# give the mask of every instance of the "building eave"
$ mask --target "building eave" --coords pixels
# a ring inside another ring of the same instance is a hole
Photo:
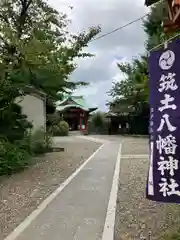
[[[44,101],[46,101],[46,97],[47,97],[46,93],[45,93],[42,91],[38,89],[37,89],[33,86],[27,85],[24,89],[24,93],[27,94],[31,95],[43,100]]]
[[[56,111],[61,112],[63,112],[71,108],[81,109],[82,110],[88,112],[89,110],[90,109],[82,108],[84,107],[77,105],[73,105],[72,103],[72,105],[58,106],[56,107]]]
[[[95,108],[91,108],[89,109],[89,113],[96,111],[98,108],[97,107]]]
[[[145,0],[145,5],[148,7],[160,1],[161,0]]]
[[[29,85],[28,84],[25,88],[25,90],[32,92],[35,92],[42,96],[46,96],[46,93],[41,90],[38,89],[33,86]]]

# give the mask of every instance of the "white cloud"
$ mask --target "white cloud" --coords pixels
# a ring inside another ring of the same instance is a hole
[[[135,56],[144,51],[144,45],[145,35],[140,21],[122,30],[103,38],[89,44],[88,51],[97,54],[94,58],[78,60],[78,67],[72,75],[71,78],[76,81],[84,81],[89,82],[92,84],[85,88],[78,89],[76,93],[83,95],[87,98],[88,101],[98,106],[102,109],[105,109],[105,104],[108,99],[107,93],[110,89],[113,81],[117,81],[123,78],[123,76],[116,66],[116,62],[123,62],[130,61]],[[101,25],[102,29],[102,34],[110,31],[131,21],[144,15],[148,10],[144,5],[144,0],[135,0],[137,1],[129,0],[125,1],[121,0],[52,0],[47,1],[54,6],[58,10],[67,12],[72,20],[72,24],[70,27],[70,31],[74,32],[78,32],[92,26]],[[72,6],[75,8],[71,11],[67,6]]]
[[[98,92],[98,90],[99,84],[95,83],[93,84],[88,85],[90,86],[85,86],[80,88],[75,91],[75,94],[78,95],[83,95],[87,97],[93,96],[97,94]]]

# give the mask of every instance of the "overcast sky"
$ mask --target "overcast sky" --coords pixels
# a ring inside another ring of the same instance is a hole
[[[141,22],[138,22],[124,29],[99,40],[93,42],[89,44],[88,51],[95,54],[95,57],[87,59],[78,60],[78,67],[72,75],[71,78],[75,81],[85,81],[91,84],[87,87],[76,90],[76,94],[80,95],[84,95],[89,103],[96,106],[101,110],[107,110],[105,106],[108,99],[107,91],[111,90],[112,82],[117,81],[123,78],[123,77],[116,65],[117,62],[123,62],[130,61],[133,57],[137,56],[144,51],[144,47],[145,35],[142,28]],[[70,27],[71,31],[75,32],[87,29],[92,26],[100,25],[102,29],[102,34],[111,31],[116,28],[144,15],[148,10],[144,5],[145,0],[48,0],[49,3],[59,11],[68,12],[69,17],[72,19],[72,24]],[[73,10],[69,10],[68,6],[74,6]]]

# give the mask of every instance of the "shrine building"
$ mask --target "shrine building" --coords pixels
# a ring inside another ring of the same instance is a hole
[[[56,111],[61,115],[62,119],[66,121],[69,125],[70,132],[71,131],[77,131],[88,132],[88,120],[90,113],[98,109],[97,108],[97,107],[90,106],[85,100],[83,96],[76,96],[68,95],[66,96],[65,96],[63,101],[57,101],[56,104]]]

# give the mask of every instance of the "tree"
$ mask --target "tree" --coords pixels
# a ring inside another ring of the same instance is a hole
[[[90,119],[88,127],[89,132],[101,134],[107,134],[108,132],[108,121],[106,117],[106,114],[103,112],[100,111],[93,113]]]
[[[146,52],[142,57],[133,59],[131,63],[119,64],[118,63],[118,67],[123,74],[124,72],[124,79],[120,81],[115,83],[109,93],[113,100],[109,103],[110,109],[115,111],[119,113],[129,113],[138,115],[138,122],[145,116],[149,116],[149,102],[148,104],[149,96],[149,86],[148,79],[149,81],[148,62],[147,51],[149,51],[153,48],[164,42],[168,38],[176,33],[165,35],[164,30],[162,24],[163,19],[168,16],[167,9],[167,5],[166,1],[162,1],[152,6],[149,14],[147,18],[143,23],[144,30],[147,35],[146,48]]]
[[[167,17],[168,16],[167,3],[166,1],[160,1],[160,2],[154,5],[152,5],[150,12],[146,20],[143,21],[144,30],[147,35],[147,39],[146,46],[147,50],[149,50],[163,42],[165,40],[166,36],[164,32],[163,25],[162,26],[163,19]]]
[[[7,124],[7,128],[11,126],[10,132],[13,136],[13,130],[18,129],[17,124],[18,122],[20,129],[26,131],[25,126],[26,126],[24,117],[19,115],[21,115],[21,111],[15,103],[15,99],[20,96],[25,94],[27,85],[30,85],[45,92],[48,98],[56,99],[57,91],[63,92],[66,89],[74,89],[79,84],[85,84],[81,82],[77,83],[68,81],[68,77],[76,67],[74,59],[78,57],[87,57],[92,55],[83,52],[83,48],[87,46],[88,42],[100,31],[99,27],[95,28],[90,28],[87,32],[83,32],[78,35],[72,35],[67,30],[69,21],[66,15],[58,12],[42,0],[2,0],[0,3],[0,120],[3,121],[3,128],[0,129],[0,134],[6,134],[2,129],[6,129],[5,124]],[[14,117],[18,117],[10,125],[9,121],[13,120],[12,115],[12,109],[14,109]],[[19,123],[22,123],[21,128]],[[10,136],[9,140],[13,139]]]
[[[7,80],[3,82],[1,78],[0,87],[0,135],[0,140],[2,139],[1,138],[5,138],[12,143],[18,140],[19,140],[23,139],[28,132],[32,127],[32,124],[29,123],[26,116],[22,114],[21,108],[15,101],[16,98],[21,94],[18,89],[18,87],[15,82],[13,85],[12,83],[7,77]]]
[[[55,10],[42,0],[2,0],[0,4],[0,57],[1,83],[8,76],[12,83],[18,82],[18,87],[22,88],[28,84],[41,89],[49,96],[55,98],[57,91],[65,91],[64,88],[73,89],[78,85],[84,84],[83,82],[75,83],[68,80],[69,75],[73,72],[76,67],[73,60],[78,57],[88,57],[92,55],[82,51],[84,47],[86,47],[89,41],[93,39],[100,31],[99,27],[96,28],[92,27],[87,32],[83,32],[78,35],[73,35],[68,32],[67,29],[69,21],[66,15]]]
[[[97,112],[93,114],[92,117],[92,123],[94,127],[100,129],[98,128],[103,128],[104,126],[105,118],[103,113],[101,112]]]
[[[178,31],[178,30],[175,32],[171,32],[167,34],[164,31],[164,29],[163,24],[164,20],[168,20],[168,6],[167,1],[161,1],[154,5],[152,5],[150,13],[147,18],[147,19],[143,21],[144,30],[147,35],[146,48],[148,51],[162,43],[166,40],[167,40],[171,37],[177,35]]]
[[[122,105],[126,106],[126,112],[128,107],[130,109],[129,110],[137,112],[142,110],[144,103],[145,105],[148,101],[148,74],[147,57],[142,55],[140,59],[135,59],[130,63],[121,64],[117,64],[119,69],[124,75],[124,79],[118,82],[114,83],[112,88],[109,93],[109,94],[113,99],[112,105],[113,104],[118,105],[119,102],[120,109],[122,109]]]
[[[118,67],[122,73],[124,73],[125,78],[119,82],[115,83],[109,93],[113,99],[112,104],[115,102],[117,106],[118,100],[124,101],[122,102],[126,105],[133,106],[134,111],[138,111],[143,109],[143,106],[147,106],[148,101],[149,97],[149,85],[148,81],[149,77],[148,68],[148,60],[147,53],[146,53],[139,58],[133,59],[131,63],[119,64],[118,63]],[[146,47],[146,51],[150,50],[164,41],[170,36],[165,36],[164,30],[162,24],[163,19],[168,16],[167,9],[167,4],[164,0],[150,7],[152,8],[146,20],[143,21],[144,32],[145,31],[147,35]]]
[[[128,121],[130,128],[128,129],[129,133],[134,134],[147,134],[148,132],[149,105],[148,102],[149,95],[148,86],[148,77],[147,56],[142,56],[138,59],[132,59],[132,63],[118,64],[118,67],[124,75],[124,79],[118,82],[114,83],[113,87],[110,91],[110,95],[113,99],[113,101],[109,103],[110,112],[118,115],[116,116],[121,116],[118,121],[123,125]]]

